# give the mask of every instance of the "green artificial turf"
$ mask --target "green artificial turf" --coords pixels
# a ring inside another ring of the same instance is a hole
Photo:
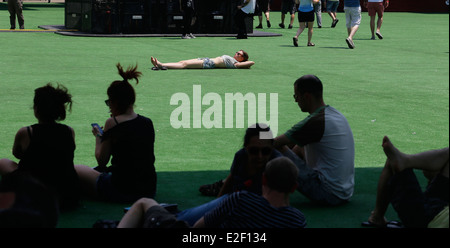
[[[262,30],[283,34],[278,37],[251,38],[241,41],[230,37],[200,37],[190,40],[183,40],[178,37],[140,38],[106,38],[74,37],[42,32],[0,32],[0,158],[14,159],[11,150],[15,134],[20,127],[35,123],[32,108],[34,89],[50,82],[57,82],[65,85],[73,96],[74,102],[72,112],[63,123],[72,126],[76,133],[75,163],[95,166],[94,143],[90,123],[95,122],[102,124],[110,116],[104,103],[107,88],[112,81],[120,79],[114,64],[119,62],[124,66],[138,64],[143,76],[135,89],[137,93],[136,112],[152,119],[155,125],[156,137],[155,149],[158,184],[157,201],[178,204],[181,210],[209,201],[213,198],[201,196],[197,189],[201,184],[212,183],[227,176],[234,153],[242,146],[244,128],[191,128],[176,129],[171,126],[170,115],[179,105],[170,105],[170,99],[177,93],[185,93],[193,102],[193,85],[201,85],[201,94],[214,93],[221,97],[223,106],[226,93],[265,94],[270,104],[269,93],[278,93],[278,135],[308,115],[301,112],[293,98],[293,82],[302,75],[315,73],[324,83],[324,101],[342,112],[348,119],[354,134],[356,149],[355,193],[349,204],[333,208],[317,206],[298,193],[292,195],[290,203],[305,213],[309,227],[359,227],[361,222],[366,220],[374,205],[377,180],[385,159],[381,146],[382,137],[387,134],[394,144],[405,152],[410,153],[449,146],[449,14],[397,13],[386,12],[382,29],[384,40],[370,40],[369,17],[363,12],[362,22],[354,40],[356,49],[350,50],[344,40],[347,36],[344,13],[337,13],[340,20],[335,29],[329,28],[332,19],[323,14],[323,29],[314,28],[313,41],[316,47],[306,47],[306,32],[299,37],[299,47],[293,47],[292,38],[298,26],[297,21],[292,30],[278,28],[280,12],[271,12],[272,28]],[[213,57],[225,54],[233,55],[238,49],[244,49],[256,63],[250,70],[183,70],[151,71],[150,56],[156,56],[162,63],[200,57]],[[121,219],[125,205],[105,203],[87,200],[78,211],[61,214],[59,227],[90,227],[98,219]],[[36,29],[41,25],[64,25],[64,5],[25,3],[25,28]],[[0,3],[1,29],[9,29],[6,3]],[[389,209],[387,218],[398,219],[393,210]],[[206,102],[201,114],[210,107]]]

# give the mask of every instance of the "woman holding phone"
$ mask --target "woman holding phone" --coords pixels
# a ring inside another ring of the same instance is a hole
[[[111,113],[111,117],[106,120],[103,131],[95,125],[92,130],[96,140],[95,155],[98,165],[95,169],[84,165],[76,165],[76,169],[83,186],[87,189],[90,194],[103,200],[118,202],[133,202],[142,197],[154,198],[156,191],[156,174],[154,164],[155,160],[154,149],[155,133],[152,120],[138,114],[134,110],[136,95],[133,86],[127,81],[134,79],[138,85],[141,72],[137,71],[137,67],[128,67],[126,71],[117,63],[117,70],[123,79],[112,82],[107,91],[108,98],[105,102]],[[107,166],[111,158],[111,166]]]

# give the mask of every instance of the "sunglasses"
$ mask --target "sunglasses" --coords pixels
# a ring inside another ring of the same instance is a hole
[[[270,155],[272,151],[272,148],[268,147],[259,148],[257,147],[252,147],[248,148],[248,150],[249,154],[254,155],[259,155],[260,153],[265,156]]]

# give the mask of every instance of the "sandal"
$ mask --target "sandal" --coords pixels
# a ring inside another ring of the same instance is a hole
[[[203,195],[208,196],[217,196],[219,193],[224,183],[223,184],[223,180],[220,180],[212,184],[209,184],[200,186],[199,190]]]
[[[308,43],[307,46],[315,46],[315,44],[313,43]]]
[[[293,43],[295,47],[298,47],[298,38],[294,37],[293,38]]]
[[[402,223],[398,221],[389,221],[384,224],[385,225],[376,224],[370,221],[366,221],[361,223],[361,225],[364,227],[384,228],[402,228],[404,227]]]
[[[150,69],[157,71],[155,70],[167,70],[168,68],[164,66],[159,67],[155,66]]]

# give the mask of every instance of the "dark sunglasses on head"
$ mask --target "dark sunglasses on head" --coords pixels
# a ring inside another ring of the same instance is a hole
[[[262,155],[270,155],[272,151],[272,148],[268,147],[261,148],[261,149],[257,147],[252,147],[248,148],[248,150],[249,154],[254,155],[259,155],[260,151]]]

